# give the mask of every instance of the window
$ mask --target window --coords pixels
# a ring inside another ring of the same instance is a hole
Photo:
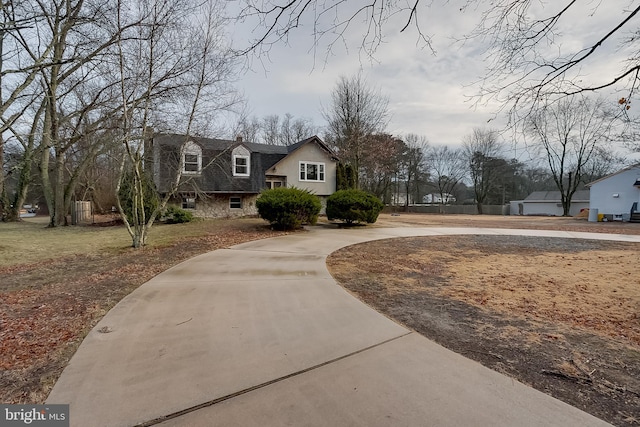
[[[193,197],[183,197],[182,202],[182,208],[185,209],[195,209],[196,207],[195,202],[195,198]]]
[[[199,168],[198,155],[194,154],[185,154],[184,159],[184,172],[190,173],[189,172],[195,173],[199,171]]]
[[[189,140],[185,145],[183,149],[182,162],[182,172],[185,174],[198,174],[201,172],[202,164],[202,151],[201,147],[194,143]]]
[[[230,209],[242,209],[242,201],[241,197],[230,197],[229,201],[229,205]]]
[[[312,181],[325,182],[325,163],[300,162],[300,181]]]
[[[249,156],[234,155],[233,160],[234,160],[233,169],[233,176],[249,176],[250,159]]]
[[[285,180],[283,179],[281,180],[277,180],[271,179],[266,181],[267,188],[271,189],[283,187],[286,187]]]

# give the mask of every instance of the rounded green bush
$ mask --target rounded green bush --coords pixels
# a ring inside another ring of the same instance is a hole
[[[165,213],[167,223],[174,224],[191,222],[194,218],[192,213],[179,207],[175,206],[168,206]]]
[[[361,190],[350,189],[352,190],[340,190],[328,197],[326,209],[327,216],[329,220],[341,220],[348,224],[359,223],[375,223],[379,214],[385,206],[376,196]]]
[[[293,229],[300,228],[304,223],[315,224],[321,209],[321,204],[319,198],[306,190],[295,188],[275,188],[263,191],[257,200],[256,205],[259,215],[273,226],[280,229]]]

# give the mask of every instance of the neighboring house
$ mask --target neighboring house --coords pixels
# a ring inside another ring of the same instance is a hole
[[[324,200],[336,190],[336,167],[338,159],[333,151],[316,135],[289,146],[278,146],[243,142],[241,137],[234,141],[169,134],[159,134],[145,142],[145,168],[152,173],[154,183],[161,195],[168,193],[175,184],[176,178],[180,175],[180,184],[171,202],[202,217],[222,217],[252,215],[257,213],[255,202],[260,192],[266,188],[295,187],[309,190]]]
[[[403,190],[396,190],[391,193],[390,205],[395,206],[404,206],[413,204],[412,201],[411,197],[407,198],[407,193]]]
[[[563,210],[561,200],[561,193],[558,191],[534,191],[523,200],[511,202],[511,215],[528,215],[551,216],[563,216]],[[589,207],[589,190],[580,190],[575,192],[572,198],[569,215],[574,216],[581,212],[580,211]]]
[[[423,203],[432,204],[443,204],[441,203],[448,204],[456,202],[456,198],[452,195],[448,193],[444,193],[441,195],[438,193],[431,193],[433,194],[428,194],[423,197]]]
[[[597,209],[599,214],[611,215],[612,219],[629,220],[632,208],[635,204],[640,205],[640,164],[636,164],[625,168],[588,184],[590,188],[590,208]],[[636,220],[640,220],[636,214]]]

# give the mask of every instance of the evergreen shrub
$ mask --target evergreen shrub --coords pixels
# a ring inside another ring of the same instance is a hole
[[[293,188],[277,188],[264,190],[256,201],[256,205],[259,215],[277,229],[294,229],[299,228],[306,223],[312,225],[316,223],[321,208],[321,204],[318,197],[308,191],[291,187]]]
[[[361,223],[375,223],[379,214],[385,205],[374,195],[361,190],[350,189],[352,190],[340,190],[328,197],[326,209],[327,216],[329,220],[340,220],[348,224]]]

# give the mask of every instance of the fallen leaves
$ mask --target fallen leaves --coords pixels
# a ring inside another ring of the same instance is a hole
[[[0,269],[2,280],[0,287],[0,400],[4,403],[42,403],[54,381],[86,334],[113,305],[136,288],[161,272],[184,260],[205,252],[263,238],[286,234],[271,230],[260,221],[238,221],[218,222],[219,226],[196,237],[189,237],[161,248],[124,249],[118,253],[105,253],[100,256],[77,256],[52,259],[36,264],[22,264]]]

